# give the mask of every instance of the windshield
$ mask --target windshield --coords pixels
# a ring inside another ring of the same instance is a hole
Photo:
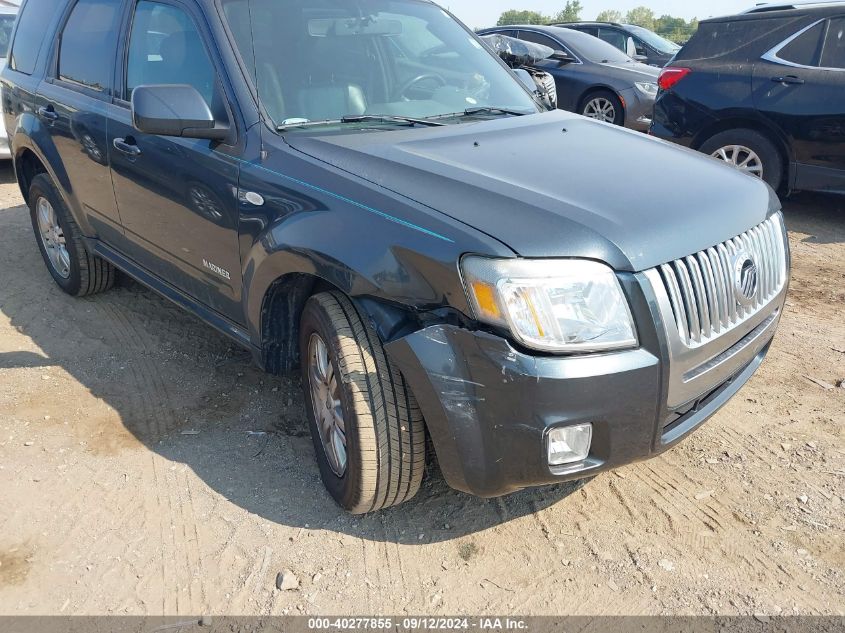
[[[388,115],[398,117],[430,118],[481,107],[492,107],[528,113],[539,112],[534,100],[485,46],[438,6],[418,0],[224,0],[224,11],[242,58],[250,71],[263,106],[277,127],[363,115]]]
[[[0,17],[0,59],[3,59],[7,58],[16,15],[2,14]]]
[[[633,33],[658,52],[665,54],[675,54],[681,49],[680,45],[676,44],[645,28],[633,25],[627,25],[626,28]]]
[[[595,63],[631,63],[632,59],[614,46],[596,37],[582,32],[569,29],[560,29],[565,35],[559,36],[563,43],[571,48],[578,56]]]

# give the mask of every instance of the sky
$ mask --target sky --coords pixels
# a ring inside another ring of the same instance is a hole
[[[592,21],[602,10],[615,9],[624,13],[637,6],[648,6],[659,16],[665,14],[690,19],[694,17],[703,18],[737,13],[755,5],[758,0],[580,0],[583,6],[582,19]],[[471,28],[494,26],[502,12],[509,9],[530,10],[539,11],[547,15],[556,13],[565,6],[567,0],[435,0],[451,11]]]

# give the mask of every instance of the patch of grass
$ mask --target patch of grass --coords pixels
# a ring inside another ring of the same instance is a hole
[[[467,542],[461,544],[458,549],[458,553],[461,559],[468,562],[473,558],[479,554],[480,550],[478,546],[473,542]]]

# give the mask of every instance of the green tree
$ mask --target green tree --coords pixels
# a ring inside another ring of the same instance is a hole
[[[654,31],[656,19],[654,12],[650,9],[644,6],[640,6],[629,11],[626,18],[626,23],[637,25]]]
[[[540,13],[535,11],[523,10],[509,10],[502,13],[497,23],[498,26],[521,24],[546,24],[547,18]]]
[[[607,10],[603,11],[597,16],[596,21],[601,22],[606,22],[621,23],[623,20],[623,16],[621,12],[617,10]]]
[[[579,22],[581,19],[581,14],[583,10],[583,7],[580,0],[568,0],[564,8],[551,18],[550,23],[560,23]]]

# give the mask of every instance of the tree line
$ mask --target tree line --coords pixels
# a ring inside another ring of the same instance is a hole
[[[597,16],[596,21],[621,23],[637,25],[651,30],[672,41],[679,43],[684,43],[689,40],[698,28],[698,18],[688,21],[683,18],[666,15],[658,16],[649,7],[641,6],[624,13],[617,10],[609,10],[603,11]],[[583,8],[580,0],[568,0],[562,10],[552,15],[546,15],[540,12],[527,10],[511,10],[503,12],[498,22],[499,26],[514,24],[531,24],[544,25],[557,23],[581,21]]]

